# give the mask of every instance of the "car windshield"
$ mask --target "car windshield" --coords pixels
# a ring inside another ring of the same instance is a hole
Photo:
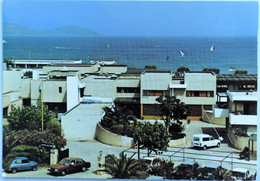
[[[67,166],[70,165],[70,160],[64,159],[62,159],[59,163],[59,164]]]
[[[232,174],[233,176],[240,177],[245,177],[245,173],[241,172],[239,172],[233,171]]]
[[[195,141],[199,141],[199,138],[198,137],[194,137],[193,141],[194,140]]]

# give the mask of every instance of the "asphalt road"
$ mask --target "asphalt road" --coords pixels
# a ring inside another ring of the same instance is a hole
[[[225,127],[221,126],[216,126],[219,135],[224,137],[224,140],[219,148],[210,148],[206,150],[199,149],[195,149],[191,147],[191,139],[193,134],[202,133],[209,133],[216,138],[216,134],[212,127],[212,125],[210,124],[198,121],[195,121],[190,124],[186,126],[185,132],[188,140],[186,144],[180,147],[174,148],[168,148],[168,152],[163,152],[164,156],[156,156],[166,159],[170,159],[174,162],[175,166],[182,163],[184,159],[185,160],[190,160],[195,161],[204,166],[208,164],[220,164],[222,160],[226,161],[222,163],[223,168],[232,169],[231,161],[236,162],[236,164],[233,163],[233,168],[240,167],[244,168],[248,168],[253,175],[256,171],[256,160],[250,160],[250,161],[238,159],[238,154],[240,150],[233,148],[230,144],[227,137],[225,136],[223,131]],[[87,161],[91,162],[91,168],[85,172],[81,172],[65,175],[67,176],[55,176],[48,174],[47,168],[40,168],[36,171],[29,171],[19,172],[15,174],[3,173],[4,176],[9,177],[17,177],[50,178],[94,178],[92,179],[110,178],[110,176],[106,174],[102,175],[98,175],[94,172],[97,170],[97,157],[101,150],[103,155],[112,154],[118,157],[119,153],[129,148],[124,147],[119,147],[107,145],[99,142],[95,140],[81,141],[73,140],[68,140],[66,148],[69,148],[69,153],[70,157],[80,157]],[[238,152],[233,154],[233,158],[228,154],[232,152]],[[127,155],[131,156],[134,153],[126,152]],[[145,156],[145,154],[142,154],[141,157]],[[134,157],[137,158],[137,153]],[[229,155],[226,159],[225,157]],[[146,150],[143,151],[146,153]]]

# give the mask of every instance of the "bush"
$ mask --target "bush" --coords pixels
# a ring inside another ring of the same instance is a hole
[[[247,74],[249,72],[246,70],[236,70],[234,74]]]
[[[157,70],[157,66],[155,65],[147,65],[146,64],[145,69],[153,69]]]
[[[59,136],[61,136],[61,124],[59,120],[55,118],[54,118],[49,122],[47,122],[46,127],[47,130],[51,130],[49,131],[56,135]]]
[[[174,168],[173,170],[174,164],[174,163],[170,161],[162,160],[158,160],[157,164],[154,164],[151,168],[149,172],[151,174],[157,176],[161,176],[165,178],[163,179],[171,179],[173,178],[173,174]]]
[[[179,139],[184,137],[185,136],[187,135],[183,133],[182,133],[185,129],[185,127],[182,123],[182,122],[178,123],[172,123],[170,127],[169,128],[169,132],[171,135],[171,139]]]
[[[49,130],[41,131],[33,130],[35,131],[22,130],[20,130],[16,132],[7,133],[10,134],[16,133],[15,134],[15,139],[17,139],[19,144],[24,145],[35,146],[39,147],[42,143],[54,144],[58,150],[59,149],[62,148],[66,146],[66,139],[60,136],[58,136],[50,132]]]
[[[216,72],[214,73],[218,74],[220,73],[220,69],[216,68],[205,68],[204,67],[203,72]]]
[[[178,68],[177,71],[178,72],[189,72],[191,70],[189,68],[185,66],[182,66]]]

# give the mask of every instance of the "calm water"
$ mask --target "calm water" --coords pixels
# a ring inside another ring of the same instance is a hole
[[[8,43],[4,44],[4,57],[11,57],[17,59],[82,59],[84,63],[93,60],[114,60],[121,64],[126,64],[132,67],[144,68],[147,65],[156,65],[159,69],[176,71],[178,67],[183,65],[188,67],[193,71],[199,71],[206,67],[211,68],[219,68],[221,73],[234,73],[227,70],[231,67],[248,70],[249,73],[253,74],[257,73],[257,41],[256,37],[170,37],[104,37],[99,37],[15,37],[3,37]],[[211,52],[210,48],[213,43],[215,47],[215,52]],[[180,51],[181,49],[186,56],[181,56]]]

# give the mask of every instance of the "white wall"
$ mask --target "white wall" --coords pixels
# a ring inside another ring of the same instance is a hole
[[[67,111],[68,111],[79,103],[79,91],[78,84],[79,80],[78,77],[74,76],[67,76]]]

